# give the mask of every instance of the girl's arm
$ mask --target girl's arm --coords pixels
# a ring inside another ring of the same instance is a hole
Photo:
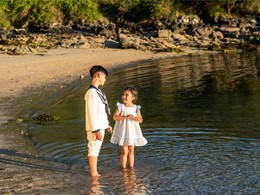
[[[138,110],[136,118],[135,116],[134,119],[136,122],[141,123],[143,122],[143,118],[142,117],[141,112],[142,111]]]
[[[113,120],[117,121],[118,120],[122,120],[127,119],[127,116],[120,116],[120,113],[117,107],[116,110],[113,116]]]
[[[137,114],[138,115],[134,117],[133,115],[123,116],[121,116],[119,111],[116,107],[116,110],[113,116],[113,120],[117,121],[118,120],[131,119],[139,123],[142,123],[143,121],[142,114],[141,116],[141,111],[139,110]]]

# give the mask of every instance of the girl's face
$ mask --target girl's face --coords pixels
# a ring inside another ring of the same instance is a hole
[[[133,101],[135,98],[132,93],[131,91],[127,90],[125,91],[123,91],[122,97],[122,101],[124,104],[131,105],[133,104]]]

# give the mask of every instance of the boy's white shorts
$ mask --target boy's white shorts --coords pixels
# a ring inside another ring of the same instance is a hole
[[[102,139],[103,137],[102,141],[96,139],[96,134],[91,132],[87,132],[88,142],[88,156],[99,156],[99,154],[103,141],[105,133],[105,130],[101,130],[100,132],[102,133]]]

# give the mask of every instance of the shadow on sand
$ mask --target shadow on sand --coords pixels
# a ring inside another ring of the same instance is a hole
[[[53,159],[49,159],[43,158],[36,156],[28,154],[25,154],[19,153],[13,150],[4,149],[0,149],[0,163],[13,165],[25,167],[29,168],[40,169],[56,171],[63,172],[68,172],[71,168],[71,164],[68,164],[54,161]]]

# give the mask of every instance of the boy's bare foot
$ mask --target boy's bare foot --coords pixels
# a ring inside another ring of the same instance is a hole
[[[98,173],[94,173],[90,175],[93,177],[97,177],[102,176]]]

